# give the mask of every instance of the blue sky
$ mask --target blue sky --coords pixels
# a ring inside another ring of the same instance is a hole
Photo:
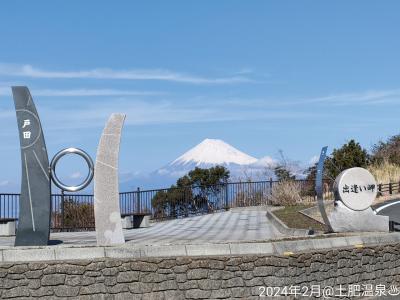
[[[72,146],[83,148],[94,157],[100,134],[108,115],[113,112],[127,113],[121,150],[120,169],[122,174],[152,171],[164,165],[206,138],[219,138],[254,157],[277,156],[281,148],[288,158],[306,163],[326,144],[332,149],[353,138],[368,149],[378,140],[399,133],[400,59],[400,20],[398,16],[400,5],[398,1],[202,1],[120,1],[5,1],[0,4],[0,167],[0,190],[18,189],[20,172],[19,142],[10,85],[26,85],[30,88],[41,116],[50,158],[59,150]],[[62,167],[66,177],[78,177],[84,169],[76,162],[69,164],[67,160]]]

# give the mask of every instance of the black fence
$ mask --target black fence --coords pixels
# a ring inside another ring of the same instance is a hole
[[[400,184],[399,182],[395,182],[395,183],[382,184],[378,184],[378,191],[380,196],[391,195],[400,193]]]
[[[19,213],[19,194],[0,194],[0,219],[12,219],[17,218],[17,217]]]
[[[298,195],[298,202],[303,201],[311,202],[315,201],[314,181],[299,180],[287,182],[280,182],[272,181],[248,182],[239,182],[206,186],[166,189],[146,191],[141,193],[141,205],[150,209],[153,218],[157,220],[178,218],[210,213],[235,207],[257,206],[264,205],[278,205],[281,199],[287,197],[291,201],[296,198],[292,195]],[[332,184],[327,182],[324,190],[326,197],[331,197],[332,193]]]
[[[257,206],[264,205],[276,205],[290,203],[284,201],[315,202],[314,181],[300,180],[285,182],[271,181],[247,182],[239,182],[205,186],[149,190],[120,193],[120,203],[121,215],[149,214],[153,220],[162,220],[187,217],[215,212],[235,207]],[[94,200],[93,195],[72,194],[52,194],[52,203],[51,227],[53,231],[74,231],[93,230],[95,226],[94,219]],[[0,219],[18,219],[18,210],[19,194],[0,194]],[[379,195],[395,194],[400,192],[400,183],[378,184]],[[324,198],[333,200],[332,182],[327,180],[324,184]]]
[[[79,231],[94,230],[95,226],[94,215],[94,199],[93,195],[71,194],[52,194],[52,201],[51,226],[53,231]]]

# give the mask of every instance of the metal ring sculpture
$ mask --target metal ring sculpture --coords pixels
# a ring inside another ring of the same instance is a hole
[[[66,148],[66,149],[59,151],[53,158],[50,164],[51,173],[52,175],[52,179],[55,185],[61,189],[70,192],[75,192],[83,189],[89,185],[93,178],[94,174],[94,165],[92,160],[90,156],[84,151],[80,149],[76,148]],[[56,167],[57,163],[61,158],[68,154],[76,154],[84,158],[88,166],[89,170],[88,174],[86,178],[80,185],[74,186],[68,186],[62,183],[59,179],[56,174]]]

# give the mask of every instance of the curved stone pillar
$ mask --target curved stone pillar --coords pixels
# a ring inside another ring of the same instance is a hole
[[[48,156],[39,116],[28,88],[24,86],[12,87],[12,91],[15,105],[20,141],[22,167],[21,186],[21,193],[19,201],[19,212],[18,227],[15,242],[15,246],[39,246],[48,244],[50,229],[50,216],[51,198]]]
[[[315,186],[318,204],[319,209],[323,220],[328,229],[328,232],[333,232],[333,230],[326,212],[323,196],[323,182],[324,164],[328,147],[326,146],[322,148],[316,172],[316,177]]]
[[[105,246],[110,245],[121,244],[125,242],[123,234],[120,212],[119,195],[118,164],[121,132],[126,115],[113,113],[110,117],[104,129],[98,146],[95,166],[94,181],[94,202],[95,220],[97,244]]]

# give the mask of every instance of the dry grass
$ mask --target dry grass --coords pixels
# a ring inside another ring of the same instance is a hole
[[[292,180],[286,180],[288,181],[283,181],[273,186],[272,191],[272,204],[275,205],[288,206],[292,206],[297,204],[303,202],[301,195],[302,187],[300,183]]]
[[[399,182],[400,178],[400,166],[391,163],[386,160],[384,160],[384,161],[380,163],[376,163],[372,165],[368,166],[368,170],[372,173],[378,183],[382,183]]]
[[[272,212],[290,228],[305,229],[312,229],[325,232],[327,229],[324,224],[322,224],[315,220],[300,213],[301,210],[312,207],[312,205],[306,204],[299,204],[297,205],[283,208],[283,209]]]

